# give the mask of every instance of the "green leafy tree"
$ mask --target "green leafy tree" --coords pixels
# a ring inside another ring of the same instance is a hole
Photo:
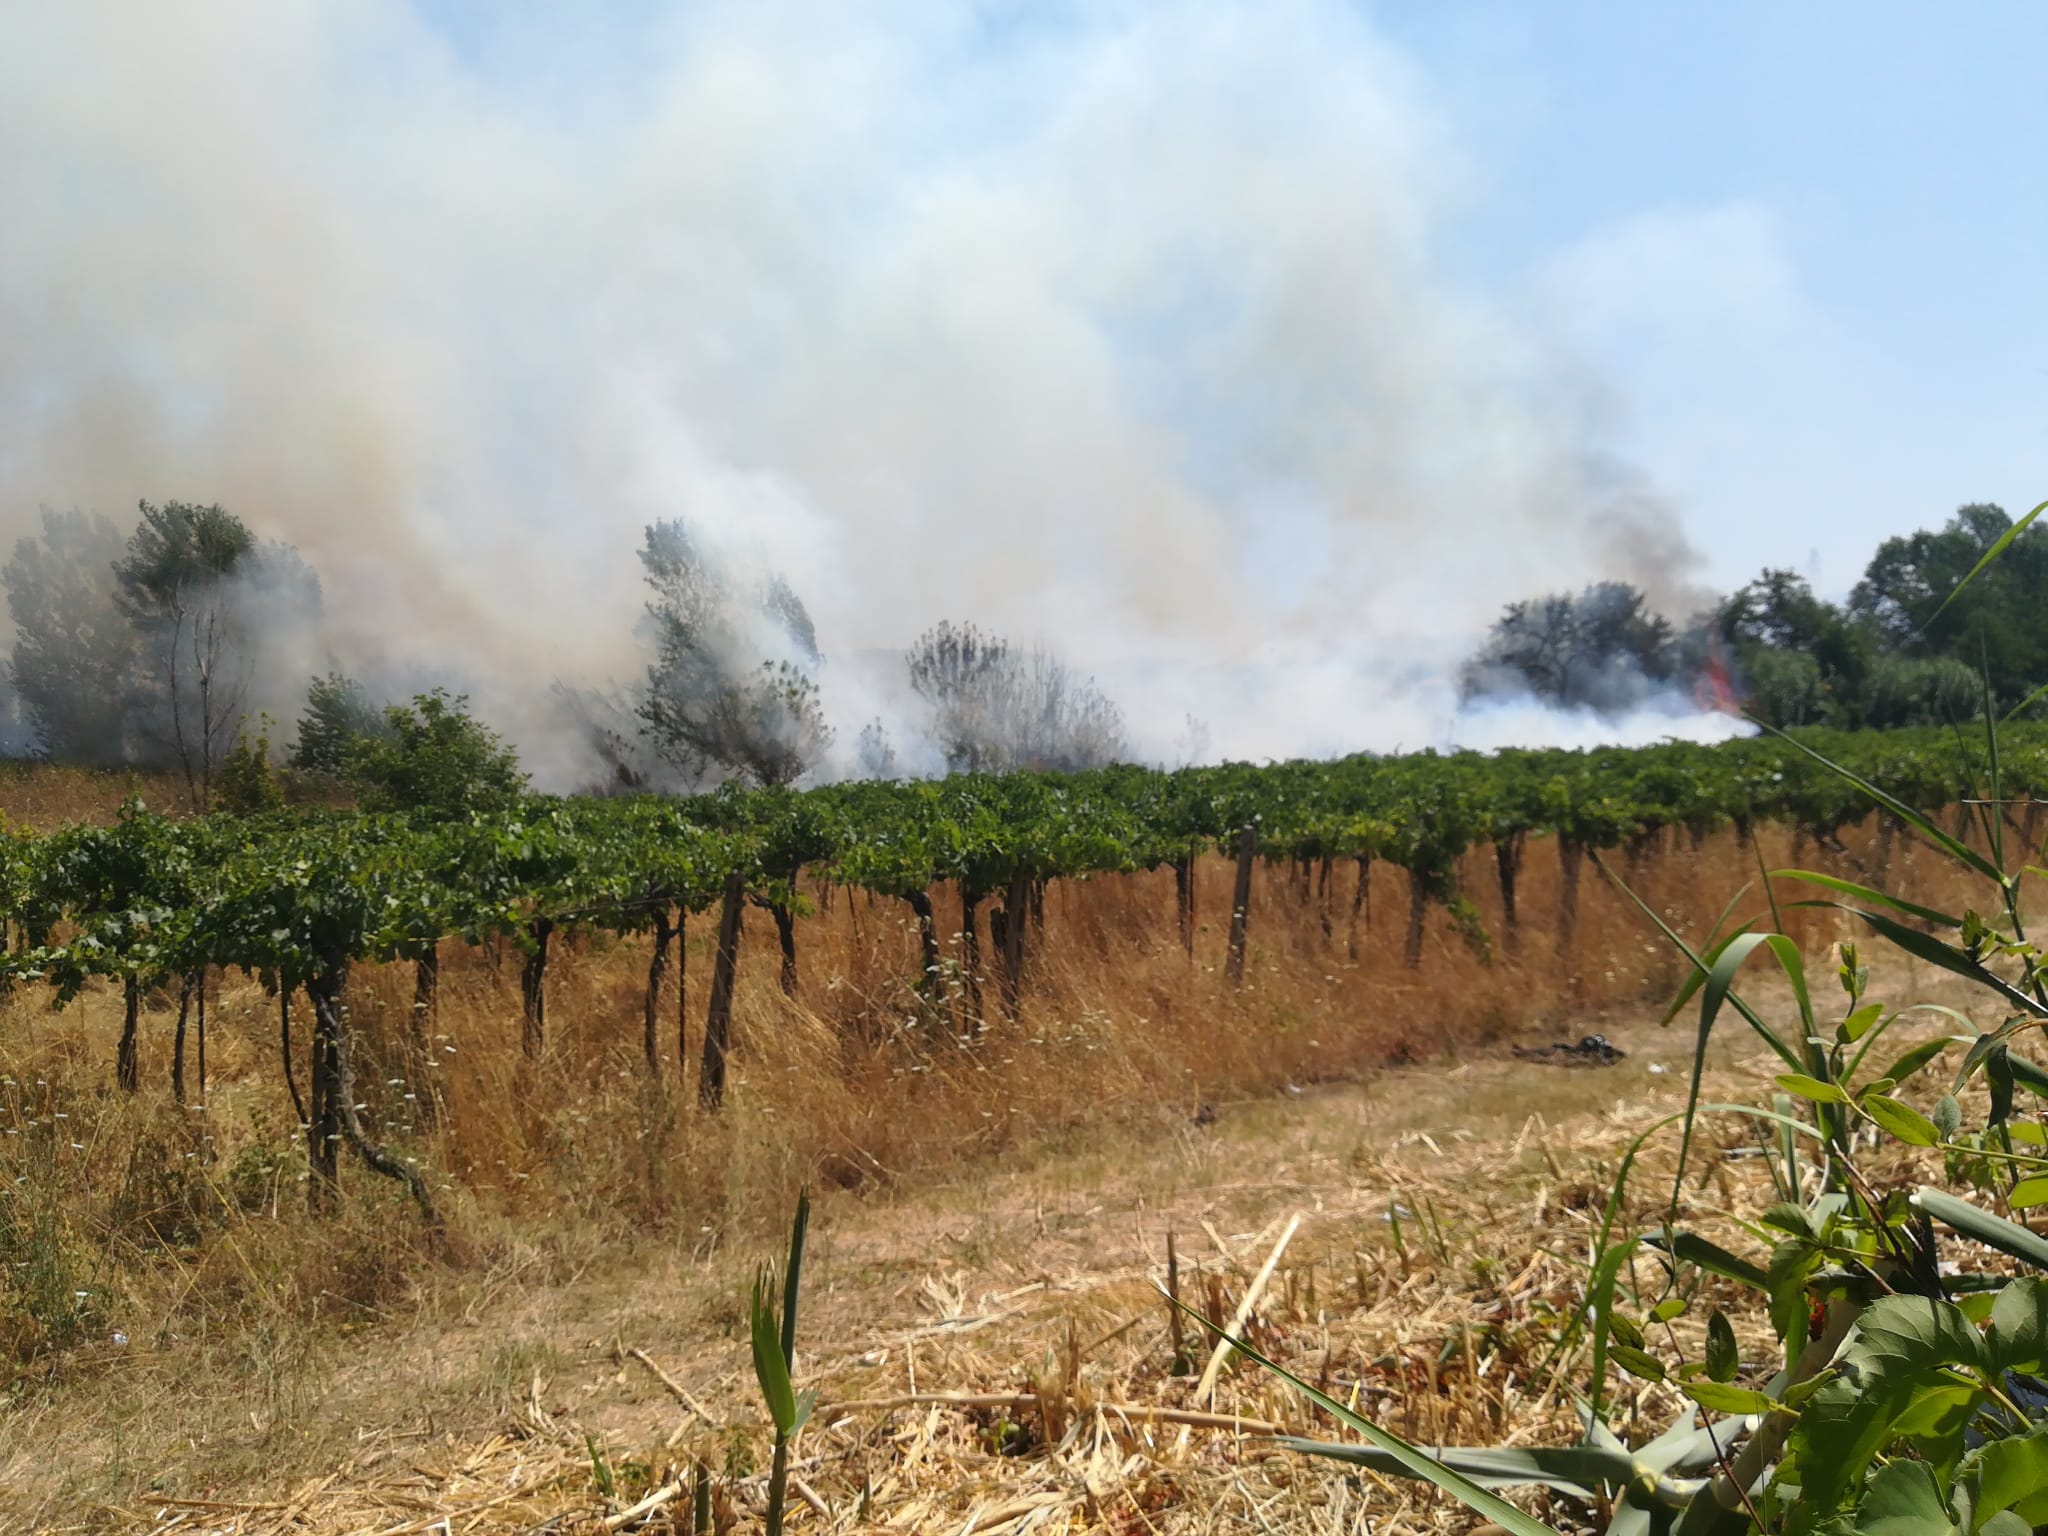
[[[265,716],[264,728],[252,739],[246,728],[239,732],[234,746],[224,759],[218,778],[218,807],[232,814],[254,815],[282,808],[285,802],[283,790],[271,762],[268,720]]]
[[[137,663],[137,636],[116,601],[113,564],[123,553],[122,537],[109,519],[77,512],[44,511],[40,536],[21,539],[0,575],[17,632],[8,670],[42,751],[56,760],[98,766],[118,766],[128,759],[128,735],[122,702]]]
[[[256,550],[256,539],[241,519],[219,506],[171,502],[158,506],[142,502],[139,523],[114,567],[116,603],[140,635],[141,659],[138,680],[149,726],[163,741],[169,761],[182,771],[195,808],[204,812],[212,803],[214,775],[238,732],[247,697],[251,657],[235,577]]]
[[[1817,596],[1804,576],[1790,570],[1768,569],[1723,602],[1713,621],[1745,678],[1753,680],[1752,709],[1774,725],[1823,723],[1850,727],[1860,723],[1868,678],[1880,651],[1876,633],[1845,610]]]
[[[389,732],[381,736],[357,736],[344,755],[344,780],[365,811],[421,810],[445,816],[462,816],[508,806],[525,791],[527,781],[514,749],[467,711],[467,699],[438,689],[416,696],[410,705],[392,705],[383,713]]]
[[[2013,520],[1995,504],[1963,506],[1942,528],[1889,539],[1880,546],[1849,599],[1849,612],[1868,622],[1889,647],[1908,657],[1947,657],[1988,674],[1993,693],[2010,706],[2048,678],[2048,628],[2040,620],[2048,608],[2048,528],[2038,523],[2023,530],[1991,565],[1950,602],[1946,602],[1997,541],[2013,528]]]
[[[365,688],[357,680],[337,672],[311,681],[290,758],[291,766],[301,772],[340,778],[344,773],[350,748],[361,739],[389,739],[394,733],[384,711],[376,706]]]

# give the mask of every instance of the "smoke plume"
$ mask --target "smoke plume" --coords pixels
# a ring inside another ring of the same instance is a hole
[[[858,661],[949,617],[1057,648],[1122,702],[1137,746],[1166,758],[1199,716],[1215,754],[1254,755],[1423,744],[1502,728],[1457,718],[1454,667],[1506,600],[1616,575],[1677,603],[1696,561],[1670,509],[1589,430],[1568,376],[1507,303],[1447,279],[1439,251],[1473,180],[1416,67],[1341,0],[1023,8],[737,0],[659,14],[360,0],[29,0],[0,9],[0,536],[32,532],[43,506],[123,515],[139,498],[220,501],[319,571],[335,662],[392,690],[434,681],[465,689],[555,783],[588,767],[546,733],[551,685],[637,678],[640,530],[676,516],[785,573],[816,619],[825,701],[848,751],[868,721],[906,718],[902,680]],[[1511,736],[1581,730],[1531,716]]]

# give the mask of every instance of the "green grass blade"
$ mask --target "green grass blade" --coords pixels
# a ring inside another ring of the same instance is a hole
[[[771,1419],[779,1435],[787,1435],[794,1425],[796,1414],[795,1397],[789,1367],[781,1351],[773,1311],[766,1297],[762,1280],[758,1277],[754,1285],[750,1310],[752,1350],[758,1384]]]
[[[1998,994],[2020,1010],[2036,1017],[2048,1017],[2048,1006],[2020,991],[1974,960],[1962,950],[1882,916],[1843,903],[1819,902],[1814,905],[1834,906],[1862,920],[1894,945],[1915,958],[1963,977]]]
[[[1388,1455],[1404,1469],[1459,1499],[1469,1508],[1507,1530],[1513,1536],[1562,1536],[1556,1531],[1406,1441],[1361,1416],[1258,1352],[1252,1345],[1214,1327],[1204,1315],[1169,1297],[1173,1304],[1208,1331],[1229,1343],[1235,1350],[1281,1380]]]
[[[1733,980],[1743,963],[1761,946],[1767,946],[1792,981],[1810,1030],[1811,1008],[1805,989],[1802,966],[1796,946],[1781,934],[1748,933],[1736,936],[1710,968],[1701,997],[1701,1007],[1677,1167],[1675,1172],[1667,1224],[1675,1223],[1696,1117],[1710,1035],[1722,1005],[1733,997]],[[1796,1070],[1811,1064],[1801,1059],[1766,1029],[1781,1058]]]
[[[788,1262],[785,1278],[780,1340],[781,1351],[787,1371],[793,1375],[800,1280],[810,1205],[808,1189],[804,1187],[800,1192],[792,1230]]]
[[[2048,1270],[2048,1241],[2029,1229],[1935,1189],[1923,1186],[1911,1198],[1912,1205],[1963,1235],[2040,1269]]]
[[[1726,934],[1722,931],[1739,903],[1748,894],[1749,886],[1746,882],[1724,908],[1708,931],[1710,939],[1700,956],[1710,965],[1733,939],[1754,926],[1755,918],[1746,919]],[[1705,982],[1705,971],[1696,968],[1687,975],[1673,1001],[1659,1020],[1660,1027],[1669,1025]]]
[[[1752,720],[1763,730],[1775,736],[1856,787],[1897,819],[1913,828],[1952,858],[1991,880],[2003,883],[2003,873],[1971,848],[1940,828],[1927,816],[1781,730],[1751,716]]]
[[[1960,928],[1963,920],[1935,909],[1916,904],[1867,886],[1814,871],[1801,869],[1784,869],[1771,872],[1772,877],[1799,881],[1850,896],[1862,901],[1873,902],[1936,925],[1952,929]],[[1806,901],[1791,903],[1795,909],[1814,904]]]
[[[1636,1475],[1635,1460],[1625,1452],[1581,1445],[1568,1447],[1492,1448],[1432,1448],[1422,1450],[1445,1467],[1468,1477],[1484,1488],[1543,1486],[1589,1502],[1627,1486]],[[1287,1450],[1406,1475],[1413,1475],[1397,1457],[1375,1445],[1358,1446],[1283,1435],[1275,1442]]]
[[[1922,625],[1917,633],[1923,634],[1980,574],[2000,557],[2006,550],[2048,507],[2048,501],[2044,501],[2013,523],[2011,527],[1995,541],[1972,569],[1963,577]]]
[[[1641,910],[1674,947],[1689,961],[1703,982],[1712,972],[1712,963],[1696,951],[1624,882],[1617,877],[1598,854],[1591,855],[1595,864],[1620,891]],[[1807,1065],[1760,1016],[1737,995],[1731,993],[1727,1000],[1766,1044],[1794,1070],[1803,1070]],[[1745,935],[1730,936],[1729,944]]]
[[[1631,1257],[1641,1239],[1632,1236],[1614,1244],[1599,1257],[1589,1288],[1589,1298],[1594,1310],[1592,1379],[1589,1394],[1592,1410],[1596,1417],[1602,1415],[1609,1351],[1614,1291],[1622,1265]]]
[[[2001,726],[2010,724],[2025,711],[2048,695],[2048,684],[2044,684],[2031,692],[2017,705],[2000,718],[1999,722]]]
[[[1649,1244],[1670,1254],[1674,1259],[1691,1264],[1704,1271],[1767,1293],[1769,1284],[1764,1270],[1697,1234],[1689,1231],[1678,1233],[1667,1242],[1660,1235],[1645,1238]]]

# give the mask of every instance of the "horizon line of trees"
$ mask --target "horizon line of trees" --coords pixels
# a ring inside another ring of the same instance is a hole
[[[298,776],[311,796],[345,794],[366,805],[432,804],[458,811],[518,794],[528,782],[512,746],[472,714],[467,697],[438,686],[384,698],[340,667],[324,635],[320,578],[290,544],[264,540],[223,506],[145,501],[126,535],[104,516],[44,511],[40,533],[19,540],[0,575],[16,630],[0,704],[0,754],[173,773],[194,808],[260,808],[279,797],[278,771]],[[1943,527],[1885,540],[1844,603],[1823,600],[1797,572],[1775,568],[1681,623],[1656,611],[1639,588],[1613,581],[1509,604],[1458,676],[1464,701],[1528,697],[1550,707],[1616,714],[1670,697],[1748,709],[1776,726],[1885,727],[1943,723],[1975,713],[1987,687],[2001,712],[2029,702],[2048,671],[2048,526],[2028,526],[1955,603],[1942,604],[2014,522],[1996,505],[1963,506]],[[726,557],[683,519],[650,524],[637,553],[648,595],[638,629],[646,665],[638,679],[599,687],[556,681],[547,696],[553,720],[598,764],[592,792],[695,792],[728,782],[760,787],[819,780],[835,765],[824,697],[828,662],[803,599],[780,573]],[[913,739],[901,744],[874,718],[836,762],[863,778],[1035,768],[1076,772],[1131,757],[1122,713],[1098,685],[1042,646],[1020,646],[967,622],[941,621],[917,637],[902,658]],[[275,720],[296,720],[295,739],[272,750]]]
[[[0,575],[16,631],[5,674],[13,695],[0,702],[0,755],[175,773],[193,809],[260,809],[282,798],[281,769],[313,796],[345,793],[364,806],[469,810],[517,796],[528,782],[512,747],[470,712],[468,697],[437,686],[395,701],[341,667],[323,633],[319,578],[290,544],[264,541],[225,507],[175,502],[139,504],[136,526],[125,535],[105,516],[44,511],[40,533],[20,539]],[[602,772],[593,792],[693,792],[731,781],[755,787],[786,786],[823,775],[835,737],[823,707],[824,654],[805,604],[782,574],[726,558],[683,519],[650,524],[638,553],[648,597],[637,632],[648,661],[637,681],[596,687],[558,681],[547,692],[556,727],[580,740]],[[903,689],[917,702],[916,741],[901,751],[880,718],[863,728],[851,754],[860,778],[915,771],[1086,770],[1130,757],[1122,714],[1101,688],[1041,646],[1021,647],[968,623],[942,622],[920,635],[904,656]],[[272,750],[274,720],[297,718],[293,742]]]
[[[1575,593],[1552,593],[1509,604],[1459,674],[1463,700],[1527,698],[1555,707],[1613,715],[1673,696],[1713,708],[1738,705],[1777,727],[1883,728],[1948,724],[1980,713],[1987,692],[1999,713],[2039,703],[2034,692],[2048,681],[2048,525],[2032,523],[1952,602],[1947,601],[1989,550],[2015,526],[1996,504],[1962,506],[1942,527],[1884,540],[1843,603],[1828,601],[1794,570],[1770,567],[1732,594],[1678,622],[1655,611],[1645,593],[1626,582],[1598,582]]]

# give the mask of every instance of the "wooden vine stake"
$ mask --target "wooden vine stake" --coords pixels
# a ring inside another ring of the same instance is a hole
[[[1246,825],[1239,834],[1225,974],[1233,985],[1242,985],[1245,962],[1246,933],[1251,892],[1253,863],[1257,848],[1257,834],[1254,827]]]
[[[737,870],[728,876],[723,894],[707,1014],[699,1087],[699,1102],[709,1110],[721,1106],[725,1085],[737,960],[746,890],[744,876]]]

